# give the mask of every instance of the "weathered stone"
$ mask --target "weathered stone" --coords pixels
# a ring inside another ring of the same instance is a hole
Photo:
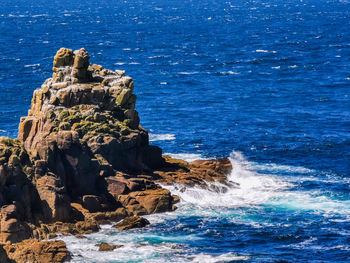
[[[95,72],[96,73],[97,73],[103,70],[103,66],[96,64],[94,64],[91,66],[92,68]]]
[[[157,181],[163,184],[167,184],[180,183],[188,186],[192,186],[196,184],[204,186],[209,182],[218,181],[224,184],[228,184],[227,179],[227,175],[232,171],[232,166],[228,158],[224,158],[216,160],[197,160],[191,163],[181,160],[169,157],[170,156],[163,156],[165,161],[160,170],[153,171],[155,175],[159,176],[159,179]]]
[[[116,73],[121,77],[125,76],[125,71],[123,70],[115,70]]]
[[[57,52],[54,58],[53,66],[57,68],[60,67],[71,66],[73,65],[74,57],[73,51],[70,49],[64,48],[60,48]]]
[[[27,224],[24,223],[15,218],[10,218],[6,220],[4,219],[1,220],[0,227],[1,232],[0,235],[0,242],[6,242],[8,241],[13,242],[17,242],[30,237],[31,235],[31,231]]]
[[[123,89],[119,96],[117,98],[116,102],[118,106],[124,106],[127,102],[129,99],[131,95],[131,90],[127,89]]]
[[[101,242],[101,243],[95,245],[98,247],[99,247],[99,251],[112,251],[116,248],[119,248],[123,246],[124,245],[111,245],[105,242]]]
[[[59,234],[81,235],[98,231],[99,225],[121,220],[130,215],[143,215],[174,210],[179,199],[155,183],[165,184],[180,183],[188,186],[197,184],[206,187],[206,181],[219,181],[229,188],[233,186],[226,181],[226,174],[231,171],[229,159],[198,161],[191,163],[167,157],[163,158],[161,149],[155,146],[150,146],[148,132],[139,125],[140,121],[135,107],[136,97],[133,93],[134,83],[131,77],[125,76],[125,72],[108,70],[98,65],[89,66],[89,55],[83,48],[74,52],[68,49],[59,49],[54,60],[53,77],[46,80],[40,88],[34,91],[30,109],[27,116],[20,119],[18,139],[0,137],[0,241],[18,242],[32,236],[39,239],[52,238]],[[56,260],[51,257],[39,258],[34,252],[25,252],[29,258],[17,256],[19,261],[47,262],[44,260]],[[144,219],[131,218],[120,228],[138,227],[148,224]],[[23,251],[12,247],[12,251]],[[47,247],[40,244],[36,247]]]
[[[18,263],[38,263],[36,262],[45,263],[49,263],[53,262],[58,263],[67,261],[71,258],[69,253],[66,247],[66,244],[62,241],[39,241],[35,239],[28,239],[16,244],[10,245],[8,244],[3,247],[6,252],[9,259],[14,261]]]
[[[90,76],[89,75],[88,66],[89,68],[89,58],[90,58],[87,51],[83,48],[74,52],[75,55],[73,67],[73,77],[77,78],[79,82],[83,82],[88,81]]]
[[[129,191],[127,186],[125,182],[122,182],[117,179],[118,178],[112,177],[108,177],[106,178],[105,178],[107,185],[107,189],[110,194],[115,197],[122,194],[127,194]]]
[[[116,228],[120,230],[127,230],[135,228],[142,228],[150,224],[148,220],[144,218],[137,216],[133,216],[125,219],[121,222],[113,226]]]
[[[69,221],[71,217],[71,208],[70,204],[69,199],[66,192],[65,193],[64,183],[61,178],[56,178],[58,177],[46,175],[38,179],[36,183],[38,192],[40,197],[43,202],[42,207],[44,215],[47,219],[57,220],[62,221]]]
[[[163,212],[170,211],[172,210],[172,198],[170,194],[170,191],[165,189],[156,189],[154,190],[149,190],[134,192],[130,193],[130,196],[134,197],[138,203],[139,203],[146,209],[148,214]]]

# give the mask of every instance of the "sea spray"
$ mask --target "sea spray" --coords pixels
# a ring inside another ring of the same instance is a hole
[[[336,200],[329,197],[326,191],[305,189],[301,187],[300,180],[326,180],[324,173],[305,168],[274,164],[255,163],[247,160],[242,153],[234,151],[229,157],[233,167],[232,172],[227,175],[228,184],[214,183],[207,183],[206,187],[185,187],[181,185],[165,186],[174,193],[180,196],[180,202],[176,211],[145,216],[152,223],[149,227],[139,230],[134,230],[127,232],[121,232],[108,225],[103,226],[99,233],[87,235],[87,239],[80,240],[74,237],[62,237],[73,254],[74,262],[209,262],[226,262],[252,260],[255,256],[241,250],[240,245],[240,232],[255,240],[260,232],[263,240],[268,236],[277,240],[290,239],[295,239],[295,244],[286,246],[281,243],[281,248],[303,250],[310,246],[319,247],[317,238],[299,237],[294,234],[300,226],[309,225],[318,217],[327,218],[334,224],[345,224],[350,222],[349,215],[350,203],[346,200]],[[95,245],[99,242],[107,242],[113,244],[121,244],[125,246],[112,252],[100,253]],[[203,248],[206,243],[206,239],[214,238],[210,244],[220,251],[220,247],[231,245],[231,252],[213,253]],[[222,234],[231,231],[237,235],[222,239]],[[350,235],[345,228],[342,232],[345,237]],[[257,262],[261,259],[266,259],[270,257],[262,255]],[[334,177],[335,181],[341,182],[340,178]],[[341,249],[349,249],[345,245]],[[233,238],[235,243],[230,243]],[[315,173],[321,176],[315,177]],[[328,249],[327,245],[322,248]]]

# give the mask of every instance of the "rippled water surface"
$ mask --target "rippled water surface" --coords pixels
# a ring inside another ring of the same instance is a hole
[[[90,53],[91,61],[112,69],[123,69],[134,78],[141,124],[151,132],[151,143],[161,146],[166,153],[189,160],[212,157],[230,156],[234,169],[228,179],[240,185],[218,193],[195,188],[181,191],[174,186],[171,190],[181,196],[181,202],[176,212],[149,216],[152,226],[122,234],[109,226],[83,240],[70,237],[65,238],[76,262],[228,262],[235,261],[258,262],[350,262],[350,74],[350,1],[304,1],[288,0],[263,1],[167,0],[86,1],[2,0],[0,5],[0,136],[16,137],[19,118],[27,113],[33,92],[51,73],[53,55],[62,46],[77,49],[84,46]],[[101,241],[125,245],[113,252],[98,252],[95,243]]]

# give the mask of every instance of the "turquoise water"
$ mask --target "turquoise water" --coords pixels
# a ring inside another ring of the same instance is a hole
[[[141,124],[150,131],[152,144],[161,146],[165,153],[188,159],[230,156],[234,169],[228,179],[241,185],[237,188],[227,189],[219,193],[194,188],[181,192],[175,187],[170,189],[182,198],[177,212],[149,216],[152,226],[125,234],[104,225],[102,232],[81,240],[70,237],[65,238],[76,262],[227,262],[236,261],[261,262],[349,262],[350,224],[350,154],[350,7],[349,1],[298,1],[294,0],[256,1],[187,1],[158,0],[154,1],[47,1],[16,1],[2,0],[0,6],[0,136],[16,137],[19,118],[27,113],[33,92],[51,73],[53,55],[62,46],[77,49],[84,46],[89,52],[93,63],[103,64],[107,68],[124,70],[134,78]],[[98,252],[94,244],[102,240],[126,245],[113,252]]]

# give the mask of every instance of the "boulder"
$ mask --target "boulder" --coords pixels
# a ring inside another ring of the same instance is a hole
[[[54,58],[53,65],[56,68],[70,66],[72,66],[74,61],[74,55],[72,50],[70,49],[64,48],[60,48],[57,52]]]
[[[74,77],[80,82],[85,82],[91,79],[91,73],[92,72],[88,71],[89,64],[89,60],[90,58],[87,51],[83,48],[82,49],[75,51],[74,54],[75,54],[73,66],[73,77]]]
[[[110,194],[114,197],[117,198],[118,195],[126,194],[130,191],[129,190],[126,183],[119,180],[115,177],[107,177],[109,178],[105,178],[105,180],[107,184],[107,189]]]
[[[116,248],[119,248],[123,246],[124,245],[111,245],[105,242],[101,242],[101,243],[95,245],[98,247],[99,247],[99,251],[112,251]]]
[[[113,226],[114,227],[120,230],[127,230],[135,228],[142,228],[146,226],[151,223],[146,219],[138,216],[133,216],[125,219],[121,222]]]
[[[18,242],[25,239],[30,238],[32,234],[32,232],[30,228],[26,223],[22,222],[16,218],[10,218],[6,220],[6,218],[3,218],[0,223],[0,231],[1,229],[0,236],[0,241],[3,242],[9,242],[7,241],[14,242]]]
[[[130,193],[130,196],[134,198],[141,206],[145,208],[148,214],[164,212],[173,210],[172,209],[172,198],[169,190],[165,189],[151,189],[153,190],[138,191]]]
[[[39,241],[35,239],[28,239],[16,244],[7,244],[2,247],[6,252],[9,259],[14,261],[18,263],[38,263],[36,262],[45,263],[49,263],[53,262],[58,263],[67,261],[71,258],[69,253],[66,247],[66,244],[62,241]]]

